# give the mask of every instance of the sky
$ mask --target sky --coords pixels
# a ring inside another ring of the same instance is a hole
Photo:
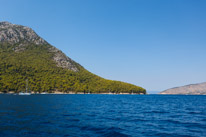
[[[51,44],[64,52],[68,56],[80,64],[89,71],[100,76],[108,79],[121,81],[131,83],[147,89],[147,91],[153,91],[152,93],[174,87],[197,83],[206,82],[206,1],[204,0],[17,0],[0,0],[0,21],[7,21],[15,24],[19,24],[30,27],[39,35]]]

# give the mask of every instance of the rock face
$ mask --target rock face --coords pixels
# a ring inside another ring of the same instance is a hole
[[[71,70],[75,72],[79,71],[79,69],[77,67],[77,63],[75,62],[64,54],[63,52],[52,46],[49,50],[49,51],[54,53],[53,59],[57,64],[58,68],[59,67],[65,68]]]
[[[0,42],[3,43],[7,43],[16,46],[12,49],[16,52],[20,52],[24,51],[27,47],[28,46],[32,44],[39,45],[44,45],[49,47],[48,52],[50,52],[54,53],[53,59],[56,63],[57,66],[60,67],[68,69],[76,72],[79,71],[78,66],[78,64],[64,54],[64,53],[53,46],[52,46],[47,42],[35,33],[31,28],[20,25],[18,25],[12,24],[8,22],[0,22]]]
[[[187,94],[191,95],[189,94],[194,95],[192,94],[197,95],[206,95],[206,82],[202,83],[196,84],[187,85],[185,86],[172,88],[164,91],[160,92],[160,94]]]
[[[13,44],[17,43],[21,41],[27,42],[31,43],[30,42],[37,44],[35,45],[46,44],[47,44],[47,42],[38,36],[31,28],[19,25],[12,24],[8,22],[0,22],[0,42],[6,42],[12,44]]]

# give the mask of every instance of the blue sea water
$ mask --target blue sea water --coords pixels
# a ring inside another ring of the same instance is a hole
[[[91,95],[42,95],[20,96],[2,94],[0,97],[0,136],[6,137],[13,136],[25,137],[48,136],[46,137],[52,136],[57,137],[62,136],[77,137],[75,136],[94,137],[100,136],[111,137],[142,137],[150,136],[167,137],[189,137],[187,136],[196,137],[206,137],[206,96],[196,95]]]

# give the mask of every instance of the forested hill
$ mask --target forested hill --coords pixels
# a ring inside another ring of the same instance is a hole
[[[25,90],[25,82],[27,78],[29,82],[29,87],[31,91],[38,92],[53,92],[57,91],[62,92],[71,92],[109,93],[141,93],[145,94],[146,90],[141,87],[127,83],[117,81],[107,80],[89,72],[80,65],[68,57],[61,51],[56,48],[37,35],[32,29],[24,26],[19,25],[15,25],[8,22],[0,22],[0,92],[7,92],[11,91],[18,92]]]

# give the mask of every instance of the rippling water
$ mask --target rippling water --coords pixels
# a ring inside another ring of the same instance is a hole
[[[206,137],[206,96],[178,95],[91,95],[33,95],[29,96],[7,95],[0,95],[0,136],[26,136],[30,137],[35,136],[83,136],[87,137],[98,136],[120,136],[124,137],[131,136],[158,136],[162,137],[179,136],[183,136]]]

